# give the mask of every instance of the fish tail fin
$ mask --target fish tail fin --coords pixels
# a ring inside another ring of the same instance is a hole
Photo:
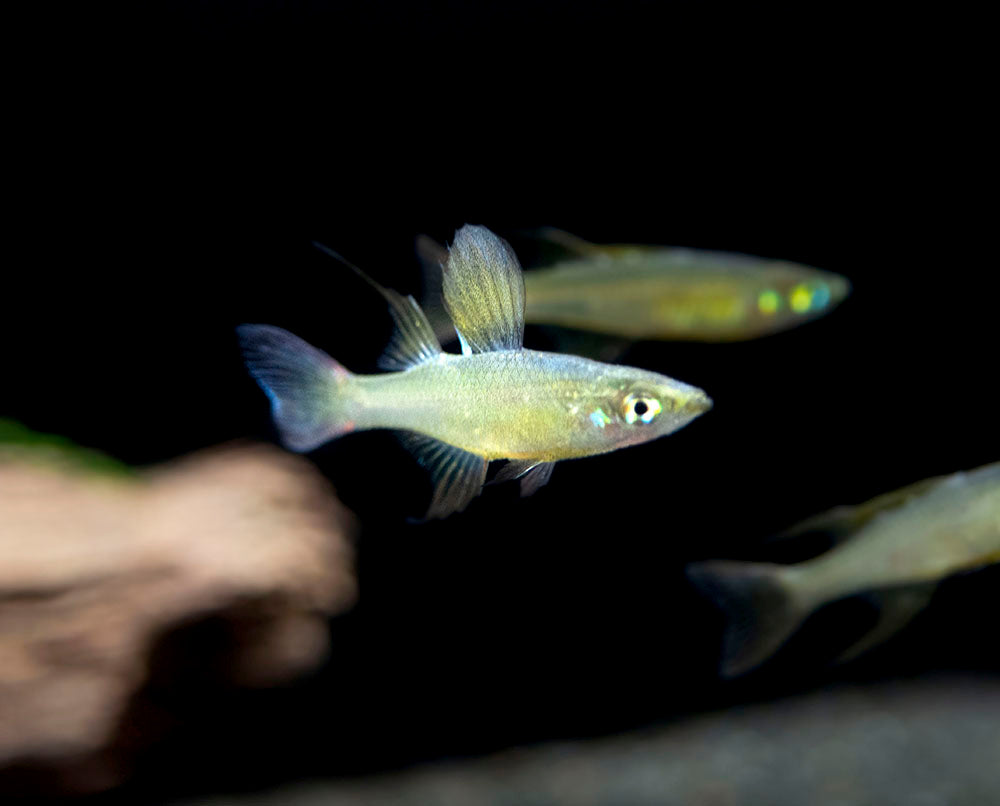
[[[723,657],[720,670],[724,677],[734,677],[743,674],[761,664],[781,647],[801,624],[811,609],[801,598],[791,580],[793,571],[789,567],[764,563],[752,563],[729,561],[705,561],[688,566],[687,575],[696,587],[716,602],[727,618],[723,639]]]
[[[283,443],[292,450],[299,452],[309,451],[330,440],[354,429],[351,401],[346,393],[353,375],[328,355],[287,331],[273,326],[245,324],[237,328],[240,345],[249,371],[270,399],[273,418]]]

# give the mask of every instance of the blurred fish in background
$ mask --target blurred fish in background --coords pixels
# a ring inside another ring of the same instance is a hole
[[[679,340],[701,342],[743,341],[790,329],[832,311],[850,292],[850,282],[841,275],[795,263],[728,252],[669,247],[593,244],[555,228],[543,228],[530,234],[557,255],[555,262],[525,273],[525,321],[530,324],[552,325],[630,340]],[[417,250],[425,269],[429,307],[439,311],[440,269],[448,251],[425,235],[417,238]],[[431,318],[440,323],[440,315]]]
[[[284,330],[266,325],[243,325],[238,330],[248,368],[271,400],[273,416],[286,446],[304,452],[346,433],[361,429],[388,428],[404,431],[406,444],[430,470],[436,489],[426,518],[440,518],[461,510],[482,490],[490,460],[509,460],[495,480],[520,478],[522,495],[528,495],[547,483],[556,461],[600,454],[672,433],[711,408],[712,402],[702,390],[660,374],[634,368],[605,364],[576,356],[522,349],[524,290],[520,266],[510,246],[484,227],[466,225],[458,232],[444,264],[444,303],[462,343],[462,356],[444,352],[418,302],[382,287],[352,267],[388,300],[397,330],[380,366],[395,372],[365,376],[353,374],[322,352]]]
[[[715,560],[689,565],[688,574],[693,583],[717,602],[729,618],[723,641],[722,674],[733,677],[755,668],[779,649],[811,612],[828,602],[861,593],[872,593],[880,607],[880,617],[873,628],[839,657],[847,661],[878,645],[906,626],[928,603],[938,582],[950,575],[1000,562],[1000,462],[973,470],[925,480],[858,505],[839,507],[804,521],[785,533],[786,538],[813,532],[825,532],[837,541],[836,547],[815,559],[792,565]]]

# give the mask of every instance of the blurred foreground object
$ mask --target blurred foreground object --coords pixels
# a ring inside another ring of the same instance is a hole
[[[995,803],[1000,787],[1000,686],[995,679],[958,676],[914,681],[894,681],[866,686],[846,686],[690,718],[673,725],[592,741],[570,742],[510,751],[480,760],[448,763],[351,782],[291,786],[266,794],[185,800],[184,806],[459,806],[470,804],[528,804],[536,806],[850,806],[870,805],[979,806]]]
[[[162,637],[212,617],[226,623],[229,642],[212,657],[213,673],[236,685],[268,685],[284,681],[318,664],[327,651],[326,617],[349,608],[357,595],[350,538],[354,519],[339,503],[323,478],[306,462],[268,445],[233,445],[210,450],[142,472],[79,460],[88,453],[22,439],[0,443],[0,768],[10,764],[53,772],[46,784],[54,790],[94,790],[115,784],[124,773],[121,742],[147,741],[157,726],[136,723],[131,700],[150,675],[150,656]]]
[[[870,631],[841,655],[841,660],[851,659],[885,641],[905,626],[928,604],[937,584],[946,576],[1000,562],[1000,462],[973,470],[925,480],[856,506],[841,506],[807,520],[785,533],[786,538],[821,531],[840,544],[817,558],[793,565],[723,561],[698,562],[688,567],[689,578],[721,606],[729,619],[723,641],[723,675],[740,675],[765,661],[788,639],[809,614],[828,602],[865,592],[880,606],[879,620]]]
[[[711,342],[743,341],[792,328],[831,311],[850,293],[850,282],[843,276],[796,263],[735,253],[672,247],[593,244],[556,228],[545,228],[532,233],[553,253],[555,260],[541,268],[525,272],[525,321],[530,324],[553,325],[628,339],[654,339]],[[428,307],[432,311],[440,310],[441,267],[445,262],[448,251],[425,236],[419,236],[416,246],[426,273]],[[441,318],[436,312],[432,317],[436,327]]]

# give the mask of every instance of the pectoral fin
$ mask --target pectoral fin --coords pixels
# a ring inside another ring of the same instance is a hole
[[[536,465],[526,472],[521,478],[521,482],[520,493],[522,497],[527,497],[532,495],[548,483],[551,477],[555,464],[554,462],[544,462]]]
[[[483,458],[430,437],[410,432],[402,432],[400,435],[405,445],[415,454],[418,461],[430,471],[434,492],[431,503],[423,520],[442,518],[465,509],[469,502],[480,494],[485,479],[488,461]]]
[[[502,350],[519,350],[523,345],[525,292],[520,266],[512,249],[507,243],[484,227],[467,225],[457,232],[443,270],[443,291],[445,304],[457,330],[465,352],[484,352]]]
[[[871,594],[880,609],[878,620],[873,628],[836,658],[840,662],[850,661],[887,640],[907,626],[928,604],[937,585],[928,584],[886,590]]]
[[[541,462],[534,460],[510,460],[501,469],[493,479],[491,483],[497,483],[520,478],[520,493],[523,498],[532,495],[549,481],[555,464],[554,462]]]

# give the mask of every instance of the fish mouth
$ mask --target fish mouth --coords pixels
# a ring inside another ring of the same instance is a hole
[[[836,280],[831,282],[832,296],[835,305],[849,296],[852,290],[852,286],[849,279],[840,275],[835,275]]]
[[[711,398],[703,392],[698,392],[690,397],[685,403],[683,407],[683,412],[693,417],[698,416],[710,410],[714,404]]]
[[[817,313],[825,312],[837,305],[849,296],[852,290],[851,282],[848,278],[842,275],[830,272],[824,272],[821,277],[820,283],[824,284],[829,295],[829,300],[817,309]]]

